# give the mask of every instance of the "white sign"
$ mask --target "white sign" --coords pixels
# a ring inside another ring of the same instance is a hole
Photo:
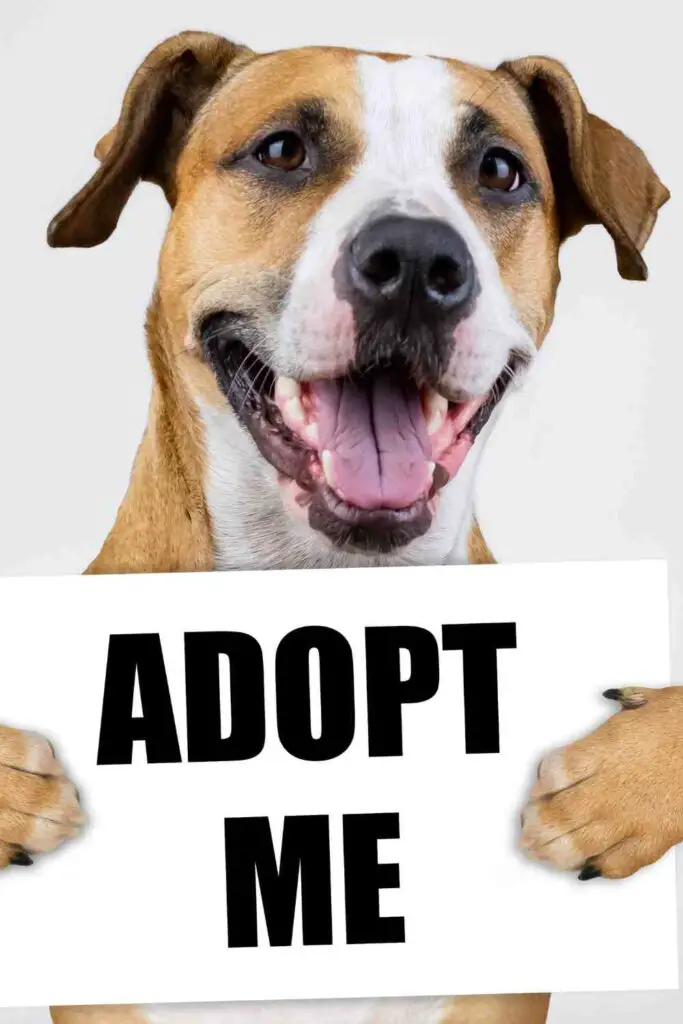
[[[0,1005],[203,1001],[575,990],[661,989],[677,985],[674,861],[671,856],[626,882],[584,884],[526,861],[516,850],[520,809],[542,753],[593,729],[609,712],[600,691],[632,682],[660,685],[669,681],[666,565],[636,563],[21,579],[0,581],[0,721],[43,731],[55,742],[82,794],[90,822],[83,836],[29,869],[0,874]]]

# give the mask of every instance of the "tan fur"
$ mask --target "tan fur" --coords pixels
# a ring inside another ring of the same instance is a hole
[[[155,380],[148,426],[136,456],[129,488],[114,525],[100,552],[86,571],[91,574],[137,572],[208,571],[213,567],[210,527],[203,489],[202,437],[194,404],[190,402],[175,359],[168,355],[170,346],[157,337],[165,330],[157,299],[154,299],[148,314],[149,354]]]
[[[450,1003],[443,1020],[442,1024],[542,1024],[546,1021],[550,997],[545,994],[531,994],[529,995],[495,996],[480,996],[462,997]]]
[[[135,1007],[125,1006],[105,1006],[103,1007],[55,1007],[51,1009],[51,1013],[53,1024],[147,1024],[145,1017]]]
[[[590,735],[548,756],[539,768],[539,777],[524,813],[522,846],[530,857],[547,862],[563,870],[576,870],[588,862],[607,878],[624,878],[661,857],[666,851],[683,840],[683,687],[650,689],[642,688],[620,690],[623,709]]]
[[[83,820],[76,791],[72,783],[67,779],[48,742],[38,735],[0,726],[0,868],[4,868],[23,853],[42,853],[52,851],[64,841],[77,835]]]
[[[541,204],[507,210],[504,217],[482,205],[474,187],[459,186],[459,192],[472,216],[494,251],[503,283],[513,299],[520,320],[540,347],[551,325],[555,294],[559,280],[557,256],[561,239],[557,221],[555,195],[545,149],[531,108],[509,74],[499,71],[494,72],[453,61],[451,65],[458,79],[459,89],[472,105],[483,108],[500,127],[504,136],[519,147],[541,186],[543,199]]]
[[[225,304],[230,288],[246,291],[255,304],[266,303],[295,263],[310,217],[352,171],[359,155],[359,99],[353,82],[353,52],[330,48],[259,55],[219,37],[204,33],[183,33],[157,46],[138,70],[126,92],[119,121],[96,145],[100,169],[49,225],[51,245],[97,245],[111,234],[137,180],[156,181],[164,190],[173,211],[161,255],[158,285],[148,314],[147,337],[154,384],[148,427],[136,457],[130,485],[110,534],[88,573],[199,571],[213,568],[211,523],[204,496],[204,439],[193,398],[222,403],[218,387],[196,347],[184,344],[197,302]],[[645,277],[641,252],[667,194],[640,150],[620,133],[586,111],[574,82],[563,67],[544,58],[527,58],[491,71],[451,62],[461,81],[471,84],[470,99],[490,113],[523,150],[541,184],[544,202],[534,210],[520,211],[496,225],[464,188],[462,196],[497,256],[503,281],[520,319],[540,345],[550,325],[558,279],[557,258],[560,242],[586,223],[601,221],[614,237],[622,276]],[[221,160],[286,107],[309,96],[323,96],[339,122],[340,148],[330,174],[304,194],[274,200],[253,182],[216,172]],[[582,748],[600,760],[602,776],[610,788],[595,786],[590,810],[604,809],[604,792],[618,793],[632,825],[645,810],[642,800],[631,801],[633,790],[645,777],[656,798],[664,794],[673,751],[658,757],[648,737],[665,734],[664,709],[680,711],[675,696],[653,699],[628,725],[608,725]],[[549,996],[466,997],[451,1001],[442,1024],[538,1024],[545,1019]],[[0,770],[0,804],[32,815],[54,798],[54,781],[17,780],[15,768],[22,768],[22,739],[0,728],[0,754],[11,765]],[[53,1009],[54,1024],[143,1024],[145,1013],[125,1006]],[[476,522],[468,542],[471,562],[494,562]],[[543,826],[563,827],[574,818],[566,807],[556,815],[552,797],[543,805]],[[626,751],[645,776],[629,771],[620,742],[627,737]],[[562,762],[570,776],[579,762],[568,753]],[[612,801],[618,819],[622,804]]]
[[[485,541],[478,522],[475,517],[468,538],[468,560],[470,564],[495,564],[495,560]]]

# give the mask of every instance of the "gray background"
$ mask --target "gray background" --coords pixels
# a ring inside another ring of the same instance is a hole
[[[345,0],[340,6],[310,2],[230,4],[206,0],[94,4],[88,0],[14,0],[0,14],[0,80],[3,109],[0,252],[2,304],[2,358],[0,377],[0,446],[2,481],[0,574],[78,572],[95,553],[114,515],[145,420],[149,383],[141,328],[167,212],[161,195],[145,184],[136,191],[112,240],[98,250],[49,252],[43,238],[50,217],[92,173],[94,143],[114,123],[127,79],[147,51],[164,37],[184,28],[212,29],[266,50],[310,42],[450,55],[490,65],[509,57],[541,52],[562,59],[574,73],[589,107],[637,139],[674,195],[647,250],[652,280],[646,285],[625,283],[617,276],[611,243],[602,229],[592,227],[566,245],[556,323],[529,385],[510,402],[492,440],[479,480],[479,513],[496,557],[505,561],[667,557],[671,576],[673,674],[683,680],[683,507],[679,448],[683,434],[683,349],[680,336],[680,239],[683,156],[680,138],[680,55],[671,6],[663,0],[642,5],[576,0],[565,8],[539,0],[475,3]],[[550,1022],[680,1021],[683,999],[678,993],[557,996]],[[44,1024],[45,1011],[0,1011],[1,1023]]]

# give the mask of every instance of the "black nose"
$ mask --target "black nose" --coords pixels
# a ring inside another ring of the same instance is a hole
[[[373,305],[378,313],[383,308],[388,313],[412,303],[422,312],[440,316],[463,310],[476,291],[476,274],[470,251],[461,236],[444,221],[396,215],[381,217],[370,223],[357,234],[349,248],[349,272],[350,284],[357,297]]]

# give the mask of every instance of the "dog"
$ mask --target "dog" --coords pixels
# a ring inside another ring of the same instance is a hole
[[[476,464],[507,392],[524,377],[553,320],[560,245],[588,224],[602,224],[613,238],[620,275],[632,281],[647,278],[642,252],[668,193],[641,150],[621,132],[588,111],[568,70],[550,58],[526,57],[488,70],[451,60],[315,48],[259,54],[211,33],[183,32],[151,51],[130,82],[117,123],[95,147],[100,168],[49,225],[50,246],[96,246],[110,237],[137,182],[150,180],[162,188],[172,209],[146,325],[154,383],[149,419],[114,526],[87,573],[118,573],[493,562],[472,510]],[[546,758],[524,816],[522,843],[528,854],[585,877],[626,877],[683,838],[683,755],[677,737],[683,724],[683,688],[613,692],[630,712],[616,715],[591,736]],[[71,1007],[52,1010],[55,1024],[134,1024],[254,1020],[435,1024],[539,1024],[547,1018],[548,995],[230,1008]],[[2,728],[0,739],[0,864],[28,864],[31,853],[50,851],[82,827],[78,797],[48,742],[33,734]]]

